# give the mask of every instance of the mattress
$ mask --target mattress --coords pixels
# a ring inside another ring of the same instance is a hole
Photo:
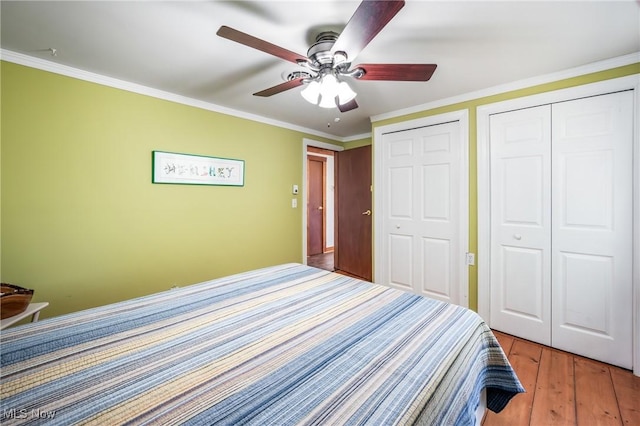
[[[500,412],[514,395],[524,390],[490,329],[476,313],[465,308],[299,264],[285,264],[253,271],[15,327],[1,332],[0,417],[3,424],[154,424],[227,425],[360,424],[383,425],[401,424],[456,425],[474,424],[481,391],[486,390],[487,409]]]

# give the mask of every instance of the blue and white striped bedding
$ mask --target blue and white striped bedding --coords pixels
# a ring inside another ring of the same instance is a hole
[[[490,330],[474,311],[298,264],[287,264],[241,274],[8,329],[1,333],[1,424],[190,424],[195,425],[386,424],[472,424],[482,388],[487,388],[487,408],[500,411],[516,393],[524,391]]]

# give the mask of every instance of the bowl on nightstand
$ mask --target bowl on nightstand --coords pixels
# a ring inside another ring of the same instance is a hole
[[[33,296],[34,290],[23,288],[14,284],[1,283],[0,296],[0,319],[4,319],[16,315],[25,311],[29,304]]]

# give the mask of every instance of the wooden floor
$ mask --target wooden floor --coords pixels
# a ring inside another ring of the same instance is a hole
[[[307,265],[310,266],[331,271],[334,271],[334,252],[329,252],[307,257]]]
[[[604,425],[640,425],[640,377],[634,376],[630,371],[557,350],[498,332],[494,332],[527,392],[516,396],[502,412],[498,414],[488,411],[483,423],[484,426],[504,425],[576,425],[581,426]]]

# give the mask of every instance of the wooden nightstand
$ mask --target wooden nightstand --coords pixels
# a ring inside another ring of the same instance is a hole
[[[26,310],[16,315],[0,320],[0,330],[4,329],[31,315],[32,315],[32,322],[37,322],[39,318],[39,312],[50,304],[47,302],[40,302],[38,303],[30,303]]]

